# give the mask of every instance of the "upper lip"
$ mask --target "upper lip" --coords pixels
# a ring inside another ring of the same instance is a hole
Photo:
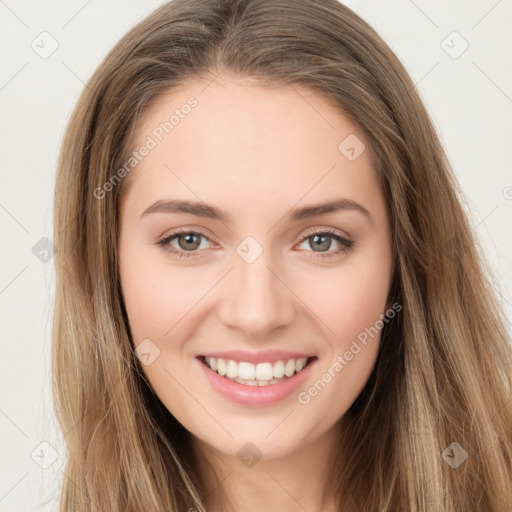
[[[306,358],[315,357],[309,354],[279,350],[267,350],[256,352],[249,352],[241,350],[236,350],[234,351],[228,351],[210,352],[202,354],[197,357],[208,357],[221,358],[227,360],[233,360],[239,362],[241,361],[248,362],[255,364],[266,362],[274,362],[284,360]]]

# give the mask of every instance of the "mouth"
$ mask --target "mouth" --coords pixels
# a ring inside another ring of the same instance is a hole
[[[272,386],[289,379],[302,372],[318,358],[315,356],[285,359],[269,362],[263,362],[256,364],[244,361],[236,361],[232,359],[226,359],[218,357],[210,357],[201,355],[197,357],[209,370],[229,381],[235,382],[242,385],[259,387]]]

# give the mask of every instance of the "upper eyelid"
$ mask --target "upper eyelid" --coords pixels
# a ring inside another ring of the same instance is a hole
[[[336,241],[340,248],[324,252],[316,253],[312,250],[312,258],[321,261],[332,261],[336,256],[341,255],[352,250],[356,242],[352,237],[338,234],[334,228],[312,228],[312,231],[305,232],[299,241],[295,245],[304,243],[312,236],[316,234],[325,234]],[[196,249],[192,251],[188,251],[173,247],[169,244],[178,236],[191,233],[207,239],[209,241],[214,244],[216,243],[200,229],[182,229],[168,234],[158,239],[156,243],[161,246],[163,250],[172,254],[176,257],[200,257],[200,253],[204,253],[204,249],[202,250]]]
[[[198,229],[179,229],[181,230],[171,232],[160,237],[159,236],[159,240],[163,240],[175,237],[180,235],[187,234],[193,234],[201,236],[206,239],[213,243],[216,243],[211,239],[213,238],[208,235],[208,233],[202,230]]]
[[[306,230],[297,243],[301,243],[311,236],[318,234],[326,234],[331,237],[338,236],[350,242],[354,241],[351,236],[334,228],[311,228],[310,230]],[[184,228],[159,237],[157,241],[160,242],[171,239],[183,234],[195,234],[203,237],[213,244],[217,244],[206,232],[198,228]]]
[[[338,229],[332,228],[313,228],[310,230],[306,230],[301,240],[315,234],[324,234],[335,235],[339,236],[348,240],[352,240],[352,238],[349,234],[342,231]]]

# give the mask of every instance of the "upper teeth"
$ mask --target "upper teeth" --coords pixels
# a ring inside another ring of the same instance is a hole
[[[255,364],[243,361],[226,360],[221,358],[205,357],[205,361],[208,366],[222,376],[225,376],[231,379],[255,380],[259,381],[266,380],[270,381],[274,378],[281,378],[284,376],[290,377],[304,368],[307,362],[307,358],[283,360],[272,362],[266,362]]]

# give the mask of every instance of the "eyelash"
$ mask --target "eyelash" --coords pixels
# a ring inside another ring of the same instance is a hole
[[[336,255],[352,250],[354,245],[354,241],[345,238],[337,234],[332,230],[327,229],[327,230],[313,232],[306,235],[300,240],[299,245],[314,235],[326,235],[329,237],[334,239],[341,244],[341,248],[337,250],[326,253],[314,253],[314,258],[323,259],[333,258]],[[200,251],[196,250],[192,251],[179,251],[170,247],[169,243],[175,238],[183,234],[189,234],[198,235],[208,240],[210,239],[201,231],[185,230],[181,230],[165,236],[157,241],[157,244],[165,251],[176,257],[196,257],[195,254]]]

